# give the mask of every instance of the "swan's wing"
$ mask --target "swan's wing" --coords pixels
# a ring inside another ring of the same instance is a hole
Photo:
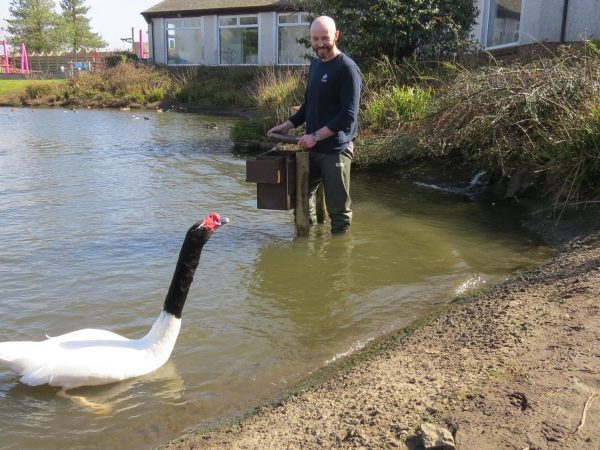
[[[155,322],[147,335],[140,339],[131,340],[106,330],[86,329],[69,333],[39,342],[14,342],[0,343],[0,363],[4,363],[21,375],[21,381],[30,385],[48,384],[70,388],[86,385],[95,385],[113,382],[146,374],[163,365],[168,359],[174,347],[181,324],[181,320],[163,312]]]
[[[25,356],[30,354],[32,350],[38,342],[17,341],[15,342],[4,342],[0,343],[0,363],[3,363],[12,369],[13,368],[12,364],[17,362],[17,361]]]
[[[123,348],[133,341],[110,331],[94,329],[83,329],[47,339],[39,342],[25,341],[6,342],[0,343],[0,363],[21,375],[21,381],[29,385],[54,384],[59,374],[66,374],[70,379],[71,376],[80,377],[82,364],[86,366],[90,377],[104,379],[100,367],[110,361],[110,347]],[[96,347],[105,348],[103,352],[96,351]],[[99,361],[94,361],[95,357],[102,357]]]
[[[57,336],[48,338],[47,342],[55,343],[57,344],[62,342],[75,341],[114,341],[112,340],[121,341],[129,341],[129,339],[115,333],[106,330],[96,329],[82,329]]]
[[[37,343],[36,347],[27,349],[27,357],[22,356],[10,364],[15,371],[21,375],[21,381],[31,386],[46,384],[70,388],[86,385],[96,385],[109,383],[140,375],[156,368],[152,354],[146,351],[136,348],[135,341],[118,341],[114,340],[96,341],[67,341],[61,342],[56,345],[39,345],[47,342]]]
[[[17,341],[15,342],[4,342],[0,343],[0,364],[6,366],[18,374],[22,374],[29,370],[36,370],[47,365],[48,361],[52,358],[52,352],[49,352],[48,346],[43,344],[47,341],[38,342],[24,341]]]

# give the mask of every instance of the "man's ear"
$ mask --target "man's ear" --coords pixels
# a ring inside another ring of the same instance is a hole
[[[337,29],[334,36],[336,41],[339,40],[340,35],[340,31],[338,30]]]

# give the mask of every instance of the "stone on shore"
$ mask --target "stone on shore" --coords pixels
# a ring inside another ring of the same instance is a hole
[[[423,445],[426,450],[455,450],[455,445],[453,437],[449,430],[434,424],[428,423],[423,423],[420,427],[421,437],[423,441]]]

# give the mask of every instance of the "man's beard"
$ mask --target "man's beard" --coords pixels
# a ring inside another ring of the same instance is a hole
[[[316,48],[313,47],[313,49],[317,55],[321,58],[329,56],[332,53],[334,44],[330,44],[332,45],[327,45]]]

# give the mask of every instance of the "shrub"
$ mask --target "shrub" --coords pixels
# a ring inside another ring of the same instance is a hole
[[[291,115],[292,107],[302,104],[305,86],[306,69],[302,68],[298,69],[280,69],[270,66],[259,73],[251,91],[251,98],[261,114],[264,118],[274,124],[283,122]]]
[[[230,136],[235,143],[242,143],[252,141],[262,141],[265,135],[265,126],[262,122],[254,120],[239,120],[234,123],[230,130]]]
[[[133,62],[138,62],[139,58],[136,54],[128,52],[122,53],[109,56],[104,59],[104,63],[106,67],[116,67],[122,63]]]
[[[131,92],[126,94],[122,97],[124,105],[125,104],[143,104],[145,101],[145,96],[140,92]]]
[[[61,95],[66,99],[78,99],[80,103],[90,102],[96,104],[101,100],[103,105],[110,106],[124,106],[134,103],[138,104],[153,103],[162,99],[172,83],[168,75],[162,70],[136,64],[124,63],[104,70],[79,73],[69,80],[68,87]]]
[[[49,95],[54,91],[55,91],[55,87],[51,84],[42,82],[33,82],[27,86],[25,90],[26,94],[29,99],[40,99]]]
[[[427,55],[453,52],[453,48],[462,45],[476,19],[477,11],[472,0],[430,0],[408,1],[373,0],[305,0],[305,9],[315,15],[326,14],[334,18],[342,36],[340,43],[344,50],[360,61],[385,56],[396,61],[411,55],[417,50],[424,50]]]
[[[169,71],[173,80],[173,88],[169,98],[176,102],[208,110],[247,109],[251,104],[246,87],[251,84],[255,76],[256,68],[230,67],[186,67]]]
[[[371,98],[367,100],[363,103],[362,117],[362,125],[375,130],[379,129],[396,128],[403,122],[423,117],[428,108],[432,98],[432,88],[426,88],[403,86],[391,86],[373,94]]]
[[[154,88],[150,88],[146,94],[145,102],[149,103],[153,103],[161,101],[165,96],[165,88],[163,87],[158,87]]]
[[[594,182],[589,180],[600,179],[600,166],[598,162],[598,109],[600,105],[600,53],[586,45],[581,52],[574,47],[563,48],[557,56],[523,64],[515,63],[508,67],[494,65],[481,68],[474,71],[464,70],[437,98],[436,112],[425,121],[425,125],[408,132],[418,144],[414,148],[423,155],[442,157],[451,153],[458,154],[477,168],[488,170],[491,176],[508,177],[525,169],[531,181],[538,181],[545,191],[565,201],[593,191]]]
[[[598,197],[600,190],[600,102],[579,117],[573,116],[569,118],[560,126],[562,133],[554,139],[548,138],[540,154],[539,168],[546,177],[546,184],[551,187],[551,191],[559,198],[577,202],[581,199]]]

